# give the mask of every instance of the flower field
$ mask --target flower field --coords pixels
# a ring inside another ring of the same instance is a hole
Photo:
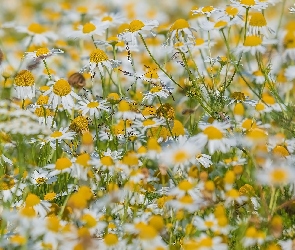
[[[91,249],[128,250],[223,250],[230,249],[295,250],[295,3],[289,0],[249,0],[195,1],[191,0],[155,1],[131,0],[73,1],[11,0],[2,2],[0,12],[0,250],[87,250]]]

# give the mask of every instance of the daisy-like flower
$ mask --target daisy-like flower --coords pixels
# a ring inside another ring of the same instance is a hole
[[[233,202],[235,202],[239,204],[241,204],[249,199],[248,198],[248,197],[241,195],[238,190],[237,190],[233,188],[228,190],[227,190],[224,195],[225,201],[225,206],[229,206],[233,204]]]
[[[253,35],[247,35],[243,44],[244,45],[239,46],[235,51],[236,54],[246,53],[249,52],[253,55],[254,55],[258,52],[263,53],[261,54],[265,53],[266,49],[264,45],[267,44],[263,40],[261,36]]]
[[[202,233],[199,238],[188,239],[184,241],[183,245],[185,250],[193,249],[206,250],[227,250],[228,248],[227,244],[225,244],[220,236],[211,237],[206,234]]]
[[[70,84],[64,79],[58,79],[46,92],[45,90],[44,96],[49,95],[49,99],[48,104],[52,104],[52,108],[55,109],[60,103],[62,104],[64,109],[70,111],[74,106],[74,102],[73,98],[80,100],[80,98],[72,89]]]
[[[129,25],[126,25],[125,31],[121,33],[118,35],[119,39],[121,39],[130,46],[132,47],[136,47],[138,46],[137,37],[139,33],[143,36],[146,36],[146,34],[151,33],[153,36],[154,34],[151,30],[159,25],[159,23],[157,20],[153,20],[145,22],[144,22],[140,20],[134,20],[130,22]]]
[[[98,68],[100,72],[102,72],[104,68],[104,67],[109,70],[111,70],[118,67],[121,63],[120,61],[116,60],[109,59],[107,55],[103,50],[97,48],[93,51],[92,51],[90,55],[88,64],[83,67],[80,71],[80,73],[83,73],[87,68],[91,75],[91,78],[94,78],[95,74],[95,69]]]
[[[252,227],[247,228],[245,235],[243,239],[243,243],[244,247],[248,247],[256,245],[256,244],[259,245],[263,244],[263,243],[266,239],[266,233],[261,230],[256,229],[254,226],[250,226]]]
[[[291,27],[288,27],[288,29],[283,38],[282,44],[284,49],[282,57],[284,58],[284,61],[291,60],[295,60],[295,34],[293,31],[292,24],[290,24]]]
[[[107,111],[111,108],[106,105],[107,102],[104,100],[99,101],[97,100],[87,101],[89,100],[81,100],[83,101],[79,101],[78,104],[77,108],[82,114],[84,116],[88,113],[90,117],[94,117],[99,118],[101,113],[103,110]]]
[[[208,149],[210,154],[212,154],[217,151],[220,151],[224,153],[228,151],[231,147],[235,145],[235,139],[226,137],[226,130],[230,127],[229,123],[215,121],[211,124],[201,123],[200,122],[199,127],[202,131],[202,132],[195,136],[191,137],[191,140],[195,142],[199,146],[203,147],[207,144]]]
[[[268,5],[268,3],[264,1],[254,0],[230,0],[232,4],[231,5],[231,6],[236,7],[242,7],[246,9],[252,9],[259,10],[266,9]]]
[[[52,184],[55,180],[56,182],[56,178],[48,178],[48,171],[40,168],[41,169],[35,170],[29,175],[29,177],[30,181],[34,184],[38,186],[44,184]]]
[[[17,97],[21,99],[25,99],[27,98],[32,99],[35,95],[35,80],[33,75],[30,71],[26,70],[21,70],[16,76],[14,80],[16,93],[17,93]]]
[[[259,36],[260,35],[264,35],[266,36],[270,34],[270,33],[274,33],[274,32],[271,28],[267,27],[267,23],[265,18],[263,14],[260,12],[254,12],[250,14],[250,19],[248,27],[248,33],[251,35]]]
[[[43,47],[33,52],[25,52],[24,58],[29,59],[33,59],[34,61],[38,60],[42,60],[47,58],[53,55],[61,54],[65,52],[64,51],[60,49],[54,49],[54,48],[49,50],[47,47]]]
[[[142,130],[140,131],[145,132],[147,129],[152,128],[158,127],[165,124],[165,119],[163,118],[147,118],[149,119],[141,120],[135,120],[133,124],[133,127],[139,129],[137,130]]]
[[[12,176],[4,174],[0,179],[0,196],[4,202],[11,201],[13,197],[22,195],[23,194],[23,190],[26,186],[26,185],[22,183],[18,183],[20,182]]]
[[[142,116],[141,114],[136,112],[132,110],[131,109],[131,105],[128,101],[124,100],[121,100],[118,104],[118,111],[115,115],[116,118],[120,118],[124,120],[135,120],[137,118],[142,118]]]
[[[183,136],[179,141],[172,144],[163,149],[163,151],[160,155],[160,162],[168,166],[169,166],[173,167],[176,172],[179,168],[183,170],[185,167],[189,166],[199,151],[198,145],[197,145],[191,141],[186,140]]]
[[[95,22],[97,23],[92,22],[88,22],[88,23],[79,26],[78,29],[79,30],[72,31],[69,36],[71,38],[81,38],[83,39],[91,37],[95,35],[103,35],[108,27],[106,24]]]
[[[174,89],[167,86],[157,85],[156,85],[150,89],[150,91],[144,94],[143,101],[147,100],[148,102],[152,102],[155,97],[159,97],[164,99],[168,98],[171,94],[171,90]]]
[[[177,19],[169,29],[168,40],[169,45],[172,46],[177,42],[184,42],[182,43],[189,42],[194,42],[195,37],[194,36],[193,32],[197,32],[196,31],[194,28],[190,27],[189,23],[184,19]]]
[[[61,143],[62,140],[70,140],[74,139],[74,135],[77,133],[69,131],[69,128],[67,127],[64,128],[60,128],[60,129],[55,131],[44,140],[47,142],[51,142],[49,143],[54,144],[50,146],[54,146],[56,142]]]
[[[71,176],[78,179],[87,181],[88,180],[88,176],[87,175],[90,170],[90,165],[89,163],[90,159],[90,155],[86,153],[79,155],[75,160],[75,161],[72,167]]]
[[[47,28],[38,23],[32,23],[27,27],[23,26],[19,26],[15,28],[16,30],[17,31],[21,33],[25,33],[31,36],[32,38],[32,43],[38,45],[48,44],[49,40],[53,40],[57,39],[57,37],[53,32],[49,31],[47,31]],[[27,40],[28,43],[30,38],[28,39]]]
[[[197,15],[198,14],[203,14],[207,16],[208,19],[213,13],[220,11],[219,9],[215,8],[212,6],[206,6],[204,7],[196,8],[192,10],[191,10],[193,14]]]
[[[32,207],[37,213],[38,214],[43,218],[45,217],[50,210],[51,203],[47,201],[42,201],[37,195],[30,193],[29,193],[25,200],[25,206],[30,207]]]
[[[120,13],[105,13],[99,18],[95,18],[93,22],[94,24],[99,23],[101,23],[107,27],[105,28],[115,27],[125,22],[126,18]]]
[[[62,173],[68,173],[72,171],[72,168],[73,164],[70,159],[67,158],[67,157],[63,157],[58,159],[57,160],[55,164],[50,164],[44,167],[45,168],[51,170],[49,173],[48,178],[53,177]]]
[[[256,177],[257,181],[263,185],[276,186],[281,186],[289,184],[293,182],[294,182],[295,172],[294,168],[293,168],[286,162],[276,163],[272,163],[269,159],[265,164],[265,166],[261,169],[256,171]]]

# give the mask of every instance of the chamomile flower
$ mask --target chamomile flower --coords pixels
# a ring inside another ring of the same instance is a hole
[[[47,201],[42,200],[36,195],[32,193],[29,193],[26,198],[25,201],[25,206],[30,207],[32,207],[35,211],[36,213],[40,215],[40,217],[44,218],[46,216],[50,209],[51,203]]]
[[[144,94],[143,101],[148,101],[149,103],[153,101],[155,97],[158,97],[162,99],[167,99],[171,94],[171,90],[174,89],[167,86],[158,85],[154,85],[148,92]]]
[[[51,40],[56,40],[57,38],[56,34],[53,33],[55,32],[49,31],[48,31],[47,27],[44,26],[38,23],[31,23],[28,27],[22,26],[18,26],[15,28],[17,32],[24,33],[25,33],[32,37],[32,43],[36,45],[40,45],[49,44],[47,43]],[[27,39],[27,42],[29,42],[29,39]]]
[[[118,13],[104,13],[101,17],[97,18],[96,17],[93,21],[94,24],[99,23],[100,23],[106,26],[106,28],[114,27],[121,24],[126,21],[126,18],[122,15],[124,14]]]
[[[55,131],[52,133],[46,138],[45,139],[46,142],[50,142],[51,147],[55,148],[55,144],[57,143],[61,143],[62,140],[72,140],[74,137],[76,133],[74,132],[69,131],[69,128],[67,127],[63,128],[59,128],[61,129]]]
[[[25,52],[24,58],[27,59],[31,59],[35,61],[39,59],[42,60],[54,55],[61,54],[65,53],[64,52],[63,50],[59,49],[54,49],[54,48],[49,50],[47,47],[43,47],[33,52]]]
[[[80,71],[81,73],[87,70],[88,70],[91,75],[91,78],[94,78],[95,74],[95,70],[96,68],[100,71],[98,72],[103,72],[104,68],[108,69],[106,70],[111,70],[118,67],[121,63],[120,61],[116,60],[109,59],[106,53],[102,50],[98,48],[96,48],[96,49],[92,51],[89,57],[89,61],[88,64],[83,67]]]
[[[34,170],[29,176],[30,182],[38,186],[42,185],[43,184],[52,184],[55,180],[56,182],[56,178],[48,178],[48,171],[41,168],[37,170]]]
[[[14,80],[16,93],[18,98],[22,99],[26,99],[27,98],[32,99],[35,95],[35,80],[33,75],[30,71],[26,70],[21,70],[16,76]]]
[[[89,164],[90,160],[91,159],[89,154],[85,153],[80,155],[75,159],[75,160],[72,167],[71,176],[80,180],[84,180],[87,181],[88,179],[88,172],[92,171],[91,170],[91,165]]]
[[[173,169],[176,173],[179,169],[183,170],[190,165],[193,160],[199,151],[198,145],[195,144],[191,141],[185,141],[185,139],[182,139],[178,142],[176,142],[171,145],[167,145],[163,150],[163,151],[160,155],[160,162],[161,162],[166,165],[169,166],[173,167]]]
[[[263,53],[265,53],[266,49],[263,43],[263,39],[261,36],[253,35],[247,35],[243,44],[244,45],[240,45],[235,51],[236,54],[246,53],[249,52],[253,55],[254,55],[258,52]]]
[[[11,201],[13,197],[17,197],[23,194],[23,189],[27,186],[23,183],[21,183],[16,179],[13,176],[4,174],[4,175],[1,176],[0,181],[0,196],[4,202]]]
[[[107,28],[107,27],[105,24],[101,23],[88,22],[83,25],[78,26],[78,30],[72,31],[69,35],[70,38],[82,38],[80,39],[90,38],[94,36],[95,35],[103,35],[105,32]]]
[[[119,39],[121,39],[126,43],[132,47],[137,47],[138,45],[137,38],[139,33],[143,36],[145,36],[150,33],[153,35],[152,29],[158,27],[159,23],[157,20],[146,21],[146,22],[139,20],[133,20],[127,25],[125,31],[121,33],[118,35]]]
[[[220,11],[219,9],[215,8],[212,6],[206,6],[204,7],[196,8],[192,10],[191,10],[193,14],[203,14],[207,16],[208,19],[213,13]]]
[[[274,33],[274,32],[271,28],[267,27],[267,22],[264,16],[261,12],[254,12],[250,14],[250,19],[248,27],[248,33],[251,35],[260,36],[258,35],[263,35],[267,36],[272,33]]]
[[[261,10],[266,9],[268,5],[268,3],[264,1],[252,0],[230,0],[232,4],[231,5],[231,6],[236,7],[242,7],[246,9],[250,9]]]
[[[251,226],[247,228],[245,235],[243,239],[243,243],[244,247],[248,247],[256,245],[256,244],[259,245],[263,244],[264,241],[265,243],[266,237],[266,233],[261,230],[256,229],[254,226]]]
[[[168,37],[168,42],[170,46],[174,46],[172,45],[176,43],[179,42],[187,43],[185,42],[194,42],[195,37],[193,33],[197,31],[193,28],[189,26],[191,25],[184,19],[177,19],[170,28],[169,30]]]
[[[190,139],[199,145],[199,146],[204,147],[206,144],[210,154],[212,154],[217,151],[222,151],[220,152],[226,153],[231,147],[235,145],[235,139],[233,138],[227,138],[226,131],[230,126],[230,124],[225,122],[221,122],[215,121],[212,124],[200,123],[199,128],[203,131]]]
[[[77,108],[82,114],[84,116],[88,113],[90,117],[94,117],[99,118],[102,111],[109,111],[110,108],[106,105],[108,103],[104,100],[99,100],[101,101],[95,100],[90,101],[86,100],[82,100],[78,102]]]
[[[49,175],[47,176],[52,177],[58,175],[62,173],[69,173],[73,170],[72,169],[73,164],[70,159],[66,157],[58,158],[55,164],[50,164],[46,166],[45,167],[45,168],[50,170]]]
[[[269,160],[268,160],[262,169],[256,171],[256,177],[259,183],[263,185],[276,186],[281,186],[289,184],[293,182],[294,181],[295,173],[294,169],[286,162],[277,163],[273,163]]]
[[[165,119],[163,118],[147,118],[149,119],[140,120],[138,119],[134,121],[133,126],[135,128],[142,131],[143,132],[145,132],[147,129],[152,128],[158,127],[165,124]]]
[[[49,95],[49,99],[48,104],[51,104],[53,109],[54,109],[60,104],[62,104],[64,109],[70,112],[73,107],[75,106],[74,101],[74,99],[80,100],[80,98],[72,89],[69,83],[64,79],[60,79],[53,83],[53,84],[46,92],[45,90],[44,96]]]

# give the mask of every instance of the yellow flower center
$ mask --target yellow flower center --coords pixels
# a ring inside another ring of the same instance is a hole
[[[101,163],[105,166],[110,166],[114,165],[114,163],[111,157],[109,156],[105,156],[101,158]]]
[[[251,14],[251,18],[249,24],[250,26],[254,26],[261,27],[268,25],[267,24],[266,20],[262,13],[258,12]]]
[[[128,166],[137,165],[138,163],[138,158],[134,153],[130,152],[128,154],[124,156],[122,160],[123,164],[130,165]]]
[[[21,215],[25,217],[35,217],[36,215],[36,214],[35,210],[31,207],[26,206],[26,207],[23,208],[20,212]]]
[[[33,74],[30,71],[26,70],[22,70],[16,75],[15,80],[15,84],[18,86],[24,87],[33,86],[35,82]]]
[[[252,35],[248,36],[247,35],[244,43],[244,46],[256,46],[261,45],[262,41],[262,38],[258,36]]]
[[[186,195],[182,197],[178,200],[182,203],[185,204],[192,204],[193,203],[193,199],[190,195]]]
[[[250,6],[254,6],[255,4],[255,0],[240,0],[240,3],[244,5]]]
[[[9,190],[13,187],[15,186],[15,182],[13,178],[7,175],[5,175],[1,178],[0,183],[0,190]]]
[[[293,31],[291,33],[289,30],[285,36],[283,42],[285,50],[286,49],[294,49],[295,47],[295,35]]]
[[[60,158],[56,161],[55,165],[55,169],[59,170],[63,170],[71,167],[72,166],[72,162],[67,158]]]
[[[56,194],[57,193],[51,192],[49,193],[48,193],[44,196],[44,200],[48,201],[52,201],[54,198],[55,200]]]
[[[89,123],[86,117],[82,116],[79,116],[75,118],[71,123],[69,127],[72,130],[77,133],[82,133],[88,131],[89,129],[88,127]]]
[[[94,101],[95,102],[91,102],[87,104],[87,107],[90,108],[97,108],[99,105],[99,103]]]
[[[283,170],[285,169],[279,168],[274,170],[271,173],[271,181],[275,184],[281,184],[285,183],[288,179],[288,175],[287,171]]]
[[[158,234],[158,233],[155,228],[151,226],[146,225],[142,227],[139,234],[139,238],[143,240],[151,240],[155,238]]]
[[[59,131],[57,131],[53,132],[50,136],[50,137],[57,138],[61,137],[63,134],[63,133]]]
[[[102,21],[111,21],[109,22],[113,21],[113,18],[111,16],[106,16],[102,18]]]
[[[240,196],[238,190],[234,189],[229,190],[226,194],[226,196],[236,199],[237,198]]]
[[[271,96],[267,94],[266,94],[262,96],[262,100],[267,104],[271,105],[275,104],[275,98],[274,98]]]
[[[170,32],[176,30],[187,28],[189,28],[189,23],[184,19],[180,19],[176,20],[172,26],[171,25]]]
[[[140,30],[145,26],[143,22],[139,20],[132,20],[134,21],[130,22],[129,27],[129,31],[131,32],[135,32]]]
[[[212,6],[207,6],[202,8],[202,12],[210,12],[214,10],[214,7]]]
[[[273,153],[277,156],[284,157],[289,156],[289,152],[288,151],[285,147],[278,145],[273,149]]]
[[[35,114],[39,117],[47,117],[52,115],[52,111],[51,113],[50,109],[46,109],[42,107],[39,107],[35,109],[34,114]]]
[[[50,53],[49,49],[45,47],[41,48],[39,48],[36,52],[36,57],[38,57],[46,55]]]
[[[225,21],[221,20],[217,22],[216,22],[214,26],[216,28],[221,28],[226,26],[227,24],[227,22]]]
[[[107,61],[109,59],[105,52],[103,50],[99,49],[95,49],[92,53],[91,51],[90,58],[90,62],[97,63],[104,62],[102,61]]]
[[[189,155],[188,154],[185,150],[180,150],[176,152],[173,157],[174,161],[174,162],[179,163],[180,163],[188,159]]]
[[[48,103],[49,97],[50,96],[46,96],[43,95],[39,96],[39,97],[36,103],[38,105],[46,105]]]
[[[161,150],[161,147],[155,138],[151,137],[153,138],[148,139],[147,146],[148,149],[150,150],[154,150],[158,152],[162,151]]]
[[[260,103],[256,104],[255,108],[257,111],[261,111],[265,109],[265,105],[263,103]]]
[[[210,247],[210,249],[213,245],[213,242],[211,238],[210,237],[206,237],[202,239],[201,239],[199,243],[200,245],[200,247]]]
[[[235,115],[243,116],[245,111],[244,107],[242,103],[237,103],[235,106],[233,111]]]
[[[78,156],[76,160],[76,163],[80,164],[80,165],[85,167],[89,166],[88,162],[90,159],[90,155],[86,153],[83,154]]]
[[[182,181],[178,184],[178,188],[181,190],[186,191],[191,190],[193,188],[193,184],[186,180],[183,181]]]
[[[29,25],[28,30],[34,33],[39,34],[44,33],[46,30],[44,27],[37,23],[33,23]]]
[[[237,15],[238,13],[238,9],[234,7],[228,6],[228,8],[227,6],[225,10],[226,12],[229,16],[233,16],[233,17]]]
[[[149,91],[152,93],[156,93],[161,91],[162,89],[162,87],[160,86],[156,86],[154,87]]]
[[[85,214],[83,215],[81,220],[84,222],[85,222],[85,226],[88,228],[92,228],[93,227],[97,224],[96,220],[92,215],[88,214]]]
[[[50,87],[45,85],[46,86],[42,86],[38,89],[43,92],[44,92],[50,89]]]
[[[55,216],[49,216],[51,217],[47,217],[47,227],[50,231],[57,232],[58,232],[60,227],[60,223],[59,219]]]
[[[121,113],[122,112],[130,111],[130,106],[128,102],[124,100],[123,100],[119,103],[118,108],[118,109]]]
[[[207,136],[209,140],[221,139],[223,138],[223,134],[220,130],[213,126],[208,126],[208,127],[204,129],[203,133]]]
[[[53,88],[53,93],[59,96],[67,96],[71,91],[71,87],[69,83],[65,80],[63,79],[58,80],[54,85]]]
[[[33,194],[28,194],[28,195],[25,201],[26,205],[27,206],[32,207],[38,204],[40,204],[40,199],[37,195]]]
[[[117,244],[118,243],[118,239],[117,235],[113,234],[108,234],[104,237],[104,241],[107,246],[112,246]]]
[[[27,242],[27,240],[24,236],[18,235],[14,235],[10,237],[10,241],[12,244],[23,245]]]
[[[143,123],[143,126],[151,126],[155,124],[156,122],[150,119],[145,119],[147,120],[143,121],[142,125]]]
[[[204,44],[205,40],[204,42],[204,39],[200,38],[197,38],[195,41],[195,45],[198,46]]]
[[[90,33],[96,29],[96,26],[93,24],[89,22],[87,23],[84,25],[83,26],[83,30],[82,28],[83,33]]]
[[[35,180],[37,183],[38,184],[42,184],[46,182],[47,178],[43,177],[38,177],[40,178],[36,178]]]

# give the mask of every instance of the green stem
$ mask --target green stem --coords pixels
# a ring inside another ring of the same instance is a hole
[[[143,34],[138,33],[147,51],[151,58],[161,71],[175,84],[182,89],[184,88],[176,82],[161,66],[156,60],[153,56],[148,48],[146,43],[142,35]]]

